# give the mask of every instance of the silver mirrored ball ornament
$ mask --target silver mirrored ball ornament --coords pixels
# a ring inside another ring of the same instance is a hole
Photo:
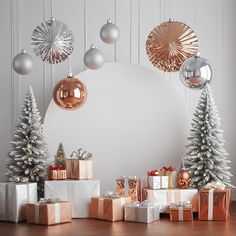
[[[29,74],[32,70],[33,64],[33,60],[31,56],[28,53],[27,54],[25,49],[22,49],[21,52],[14,57],[12,65],[13,65],[13,69],[14,69],[16,73],[23,75]]]
[[[90,69],[94,69],[92,70],[99,69],[104,63],[104,57],[101,51],[94,47],[96,46],[92,45],[91,45],[90,49],[85,53],[84,58],[84,64]]]
[[[112,23],[111,19],[109,19],[105,25],[103,25],[100,31],[100,36],[103,41],[108,44],[112,44],[116,43],[116,42],[119,38],[120,33],[119,29],[117,25]]]
[[[180,78],[184,85],[192,89],[201,89],[205,87],[205,85],[211,81],[213,73],[212,69],[211,64],[209,61],[204,58],[200,57],[200,53],[197,53],[195,56],[188,59],[183,63],[181,67],[179,72],[180,74]]]

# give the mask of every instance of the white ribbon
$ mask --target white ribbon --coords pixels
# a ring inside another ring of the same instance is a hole
[[[98,218],[100,219],[104,219],[104,199],[102,198],[98,198]]]
[[[58,203],[54,203],[55,217],[55,224],[56,224],[60,223],[61,219],[60,221],[61,216],[60,218],[61,214],[60,209],[60,204]]]
[[[208,220],[213,220],[213,201],[214,189],[209,189],[208,198]]]
[[[38,224],[39,224],[39,211],[40,205],[41,204],[37,203],[35,205],[35,223]]]
[[[178,209],[178,217],[179,221],[183,221],[183,206],[179,206]]]

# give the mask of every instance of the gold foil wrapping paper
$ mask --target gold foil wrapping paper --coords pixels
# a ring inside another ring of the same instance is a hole
[[[62,202],[64,201],[57,203],[28,203],[26,207],[27,223],[39,224],[46,225],[50,225],[62,223],[71,222],[71,213],[72,211],[70,202]]]
[[[129,197],[110,198],[102,197],[98,197],[94,198],[91,198],[91,207],[90,205],[91,213],[91,218],[95,218],[110,221],[120,221],[124,219],[124,205],[131,202],[131,198]]]
[[[93,177],[93,170],[92,159],[83,160],[75,159],[68,159],[67,158],[66,163],[67,179],[92,179]]]
[[[192,206],[188,207],[182,206],[176,206],[174,207],[170,207],[170,217],[171,221],[177,222],[180,221],[193,221],[193,217]]]
[[[199,191],[198,202],[199,206],[198,215],[199,220],[213,220],[226,221],[228,218],[230,214],[231,198],[231,188],[227,188],[223,190],[221,189],[202,189]]]
[[[116,191],[119,196],[130,196],[132,202],[141,201],[141,186],[140,179],[124,177],[125,178],[122,178],[116,179]]]

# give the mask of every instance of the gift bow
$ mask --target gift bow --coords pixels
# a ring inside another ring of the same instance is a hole
[[[175,171],[175,168],[172,166],[163,166],[161,170],[164,171]]]
[[[209,183],[202,187],[204,189],[217,189],[224,190],[226,186],[222,183],[219,182],[215,182],[213,181]]]
[[[60,199],[55,197],[54,198],[50,198],[44,199],[46,198],[39,198],[41,199],[37,202],[40,204],[51,203],[59,203],[60,201]]]
[[[83,160],[87,160],[92,158],[92,154],[86,151],[84,151],[81,147],[77,152],[75,151],[74,150],[68,159],[74,159]]]
[[[180,207],[185,208],[191,208],[192,206],[191,202],[189,201],[185,202],[187,201],[180,201],[177,203],[171,203],[170,208],[182,208]]]
[[[108,191],[104,193],[103,196],[105,198],[120,198],[120,197],[116,192],[110,191]]]
[[[66,170],[66,168],[62,166],[58,165],[53,166],[55,165],[49,165],[48,169],[49,167],[49,170]]]
[[[157,169],[156,170],[152,170],[148,171],[147,175],[150,176],[159,176],[159,173]]]
[[[150,200],[144,200],[143,202],[139,202],[139,201],[131,203],[130,202],[130,206],[137,207],[137,208],[142,207],[150,207]]]

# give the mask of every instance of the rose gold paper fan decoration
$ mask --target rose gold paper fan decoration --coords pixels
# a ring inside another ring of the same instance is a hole
[[[187,25],[181,22],[175,21],[171,18],[169,21],[161,24],[153,29],[148,36],[146,43],[146,51],[150,61],[156,67],[161,70],[171,72],[175,72],[179,70],[184,61],[193,56],[198,50],[199,44],[196,35],[192,29]]]

